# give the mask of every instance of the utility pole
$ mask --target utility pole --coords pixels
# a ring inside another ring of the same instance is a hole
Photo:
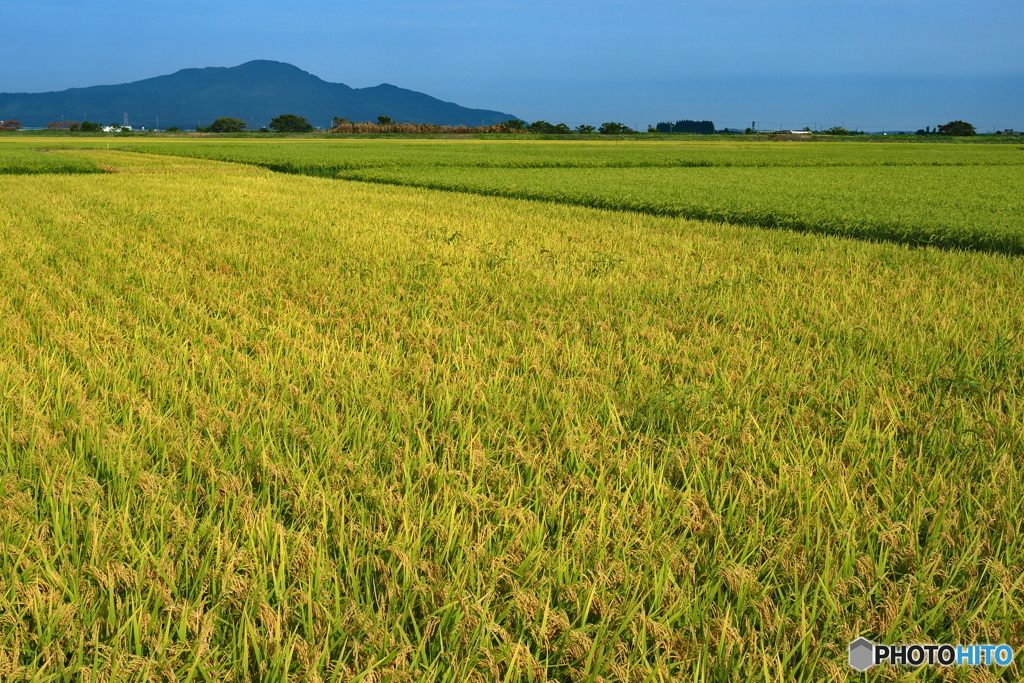
[[[123,118],[123,123],[124,127],[128,128],[128,113],[124,111]]]

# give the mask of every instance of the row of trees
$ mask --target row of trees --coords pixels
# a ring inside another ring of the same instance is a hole
[[[268,128],[262,128],[260,132],[297,133],[313,132],[316,128],[304,118],[293,114],[284,114],[272,119]],[[244,120],[233,117],[219,117],[208,127],[197,126],[196,131],[201,132],[224,133],[239,133],[247,130],[248,124]]]
[[[937,126],[934,131],[929,127],[916,131],[916,135],[927,135],[931,134],[955,136],[973,136],[977,134],[974,125],[958,120],[952,121],[946,124]]]
[[[581,125],[572,130],[566,123],[553,124],[545,121],[539,121],[529,124],[522,120],[514,119],[491,126],[442,126],[434,124],[416,124],[395,122],[388,116],[379,116],[376,122],[353,122],[347,118],[335,117],[329,132],[344,133],[509,133],[521,132],[525,133],[561,135],[575,133],[627,134],[637,132],[621,122],[606,122],[597,128],[589,125]],[[305,118],[292,114],[286,114],[272,119],[267,130],[282,133],[301,133],[315,131],[314,127]],[[246,121],[231,117],[220,117],[208,127],[197,127],[197,132],[232,133],[244,132],[247,128]]]
[[[674,124],[670,122],[662,122],[657,124],[655,131],[663,133],[689,133],[709,135],[716,132],[715,127],[713,122],[709,120],[698,121],[688,120],[678,120]]]
[[[439,126],[432,124],[408,124],[396,123],[388,116],[379,116],[376,123],[369,122],[355,123],[346,118],[334,117],[331,132],[348,133],[529,133],[550,135],[585,134],[597,133],[610,135],[636,133],[630,127],[620,122],[605,122],[598,128],[584,124],[572,129],[565,123],[554,124],[541,120],[528,124],[522,120],[514,119],[492,126],[471,127],[463,126]],[[687,133],[707,135],[716,133],[714,122],[709,120],[699,121],[686,119],[673,122],[661,122],[655,127],[649,128],[647,132],[676,133]],[[286,114],[271,120],[269,130],[282,133],[296,133],[311,132],[315,129],[305,118],[290,114]],[[209,128],[201,129],[208,132],[223,133],[243,132],[246,128],[246,122],[236,118],[224,117],[216,120]],[[970,136],[976,134],[974,126],[962,121],[953,121],[937,127],[934,134],[952,136]],[[838,126],[822,131],[829,135],[851,135],[851,131]],[[916,133],[929,135],[930,130]],[[751,135],[754,131],[748,128],[745,132]]]
[[[463,125],[447,126],[432,124],[398,123],[385,116],[380,116],[376,122],[354,122],[346,118],[335,118],[331,127],[328,132],[343,134],[386,134],[395,133],[418,134],[435,134],[458,135],[504,133],[510,132],[500,124],[495,126],[467,126]]]
[[[346,118],[334,118],[329,132],[342,133],[438,133],[457,134],[524,133],[555,135],[565,135],[575,133],[587,134],[596,132],[604,134],[619,134],[636,132],[624,124],[616,122],[607,122],[598,128],[588,125],[581,125],[572,130],[566,123],[553,124],[542,120],[528,124],[524,120],[514,119],[488,126],[446,126],[434,124],[419,124],[394,122],[389,116],[379,116],[376,122],[354,122]]]
[[[914,135],[970,136],[977,135],[975,127],[971,124],[963,121],[958,120],[943,125],[939,125],[933,130],[929,127],[917,130]],[[853,135],[858,133],[839,126],[836,126],[821,132],[828,135]],[[753,132],[749,128],[747,132]]]
[[[628,134],[637,132],[624,124],[619,122],[605,122],[599,127],[580,125],[573,129],[564,123],[553,124],[542,120],[527,124],[524,120],[513,119],[491,126],[441,126],[433,124],[414,124],[394,122],[389,116],[379,116],[376,122],[353,122],[346,118],[334,117],[330,132],[343,133],[439,133],[462,134],[497,133],[527,133],[553,135],[582,134]],[[674,123],[662,122],[655,127],[649,128],[647,132],[713,134],[715,130],[713,121],[678,120]],[[261,128],[260,132],[295,133],[313,132],[316,128],[303,117],[292,114],[284,114],[271,120],[268,128]],[[934,131],[930,127],[916,131],[916,135],[972,136],[977,134],[974,125],[958,120],[937,126]],[[217,118],[209,127],[196,126],[198,132],[225,133],[238,133],[247,131],[247,123],[242,119],[231,117]],[[47,130],[62,130],[86,132],[101,132],[104,127],[98,123],[70,121],[54,121],[47,126]],[[0,131],[16,131],[24,128],[19,121],[0,121]],[[842,127],[836,126],[821,132],[828,135],[850,135],[855,133]],[[177,132],[179,128],[171,127],[167,132]],[[754,134],[752,128],[747,128],[745,134]]]
[[[528,124],[524,121],[515,118],[498,125],[508,132],[526,132],[538,134],[569,134],[573,133],[586,134],[596,133],[605,134],[624,134],[637,132],[621,122],[606,122],[597,128],[593,126],[584,124],[572,129],[565,123],[552,124],[543,120]]]

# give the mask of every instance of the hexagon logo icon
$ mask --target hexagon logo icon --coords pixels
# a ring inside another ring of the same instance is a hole
[[[861,637],[850,643],[849,648],[849,665],[854,669],[861,672],[865,671],[874,665],[874,647],[872,642],[862,637]]]

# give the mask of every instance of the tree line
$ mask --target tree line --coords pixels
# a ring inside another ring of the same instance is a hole
[[[583,124],[572,129],[565,123],[554,124],[544,121],[536,121],[529,124],[522,120],[514,119],[488,126],[476,126],[403,123],[394,121],[390,116],[381,115],[376,122],[355,122],[343,117],[335,117],[327,132],[342,133],[437,133],[460,134],[505,133],[527,133],[553,135],[582,134],[598,133],[603,134],[625,134],[638,132],[620,122],[607,122],[598,127]],[[311,132],[316,129],[305,118],[292,114],[285,114],[271,120],[269,127],[260,130],[282,133],[298,133]],[[196,127],[198,132],[229,133],[245,132],[248,128],[245,121],[231,117],[217,118],[209,127]]]
[[[715,127],[713,122],[709,120],[697,121],[687,119],[674,122],[659,122],[655,128],[658,132],[665,133],[688,133],[708,135],[716,133]]]
[[[403,123],[393,121],[391,117],[382,115],[374,122],[353,122],[347,118],[335,117],[327,132],[357,134],[409,133],[418,134],[442,133],[447,134],[479,134],[524,133],[550,135],[589,134],[630,134],[639,132],[620,122],[606,122],[597,127],[584,124],[571,128],[565,123],[553,124],[542,120],[531,123],[517,119],[487,126],[476,126]],[[648,133],[683,133],[707,135],[716,133],[714,122],[685,119],[674,122],[659,122],[657,126],[648,128]],[[272,119],[267,127],[260,128],[258,132],[295,133],[307,133],[317,130],[303,117],[292,114],[283,114]],[[956,120],[943,125],[917,130],[915,135],[972,136],[977,134],[975,127],[967,122]],[[196,126],[196,132],[217,133],[247,133],[248,125],[244,120],[233,117],[219,117],[208,127]],[[87,121],[53,121],[48,124],[47,131],[100,132],[105,128],[100,124]],[[18,120],[0,121],[0,131],[16,131],[24,128]],[[854,135],[860,133],[836,126],[820,132],[827,135]],[[165,132],[179,132],[178,127],[170,127]],[[121,125],[111,124],[110,128],[121,131]],[[747,128],[743,133],[754,134],[754,130]],[[734,132],[727,129],[721,132]]]
[[[934,130],[930,127],[917,130],[913,135],[932,135],[966,137],[973,136],[977,134],[975,126],[964,121],[956,120],[945,124],[936,126]],[[840,126],[836,126],[825,130],[821,133],[828,135],[851,135],[864,134],[857,131],[851,131]],[[747,132],[753,132],[749,128]]]

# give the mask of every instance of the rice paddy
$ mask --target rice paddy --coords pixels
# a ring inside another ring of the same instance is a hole
[[[0,681],[631,681],[848,680],[847,643],[859,636],[893,642],[1024,643],[1024,480],[1024,319],[1021,308],[1019,148],[993,145],[650,146],[440,141],[131,141],[129,150],[31,151],[31,143],[0,143],[0,345]],[[863,680],[1018,680],[1020,663],[1007,668],[875,667]],[[712,207],[718,222],[687,218],[693,206]],[[53,169],[27,175],[25,157]],[[801,219],[758,226],[757,215]]]

